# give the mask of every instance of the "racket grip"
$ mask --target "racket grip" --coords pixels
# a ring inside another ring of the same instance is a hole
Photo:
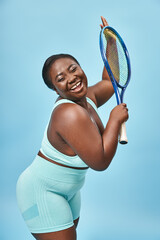
[[[119,143],[122,144],[127,144],[128,142],[126,131],[126,127],[125,123],[126,122],[122,123],[120,130],[119,139]]]

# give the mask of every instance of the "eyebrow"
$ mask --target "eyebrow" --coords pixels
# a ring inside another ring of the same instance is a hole
[[[61,72],[57,74],[55,78],[56,80],[59,76],[63,75],[63,72]],[[68,72],[69,70],[73,65],[77,65],[75,64],[76,63],[72,64],[67,68]]]

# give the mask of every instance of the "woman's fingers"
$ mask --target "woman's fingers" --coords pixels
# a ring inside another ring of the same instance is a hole
[[[109,25],[106,19],[102,16],[101,15],[102,24],[100,24],[101,28],[102,28]]]

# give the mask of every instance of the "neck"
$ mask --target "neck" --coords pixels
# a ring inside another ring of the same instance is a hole
[[[83,97],[83,98],[77,101],[74,101],[75,103],[86,109],[88,109],[86,96]]]

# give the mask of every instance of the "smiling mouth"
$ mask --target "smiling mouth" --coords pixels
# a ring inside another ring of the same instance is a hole
[[[80,92],[81,91],[83,87],[83,83],[81,81],[77,83],[73,86],[72,87],[70,90],[72,92]]]

